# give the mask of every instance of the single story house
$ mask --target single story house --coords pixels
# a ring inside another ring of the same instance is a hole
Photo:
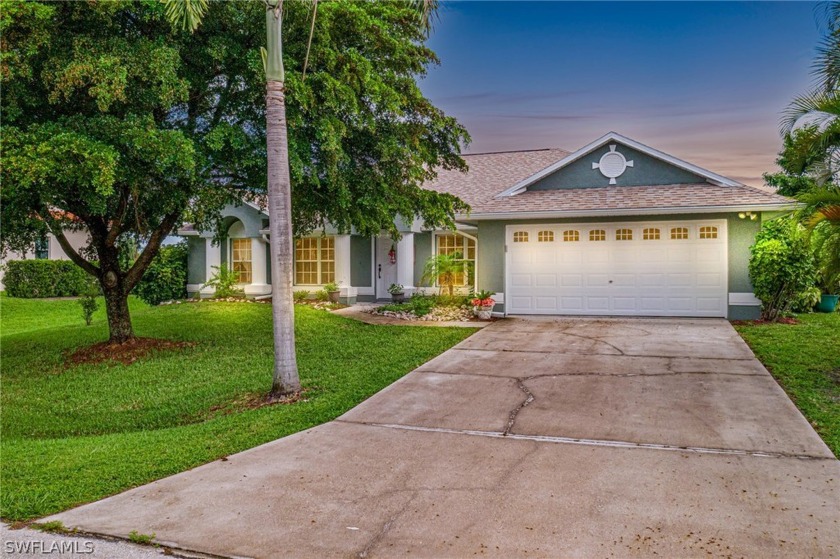
[[[339,283],[344,301],[387,299],[390,284],[403,284],[408,292],[430,288],[419,284],[424,264],[434,254],[457,252],[472,264],[461,279],[462,287],[495,291],[496,312],[508,314],[655,316],[753,318],[759,315],[759,301],[754,297],[748,274],[749,249],[763,220],[795,207],[794,201],[761,188],[748,186],[659,151],[616,133],[609,133],[572,153],[551,149],[465,155],[469,172],[443,171],[427,188],[452,193],[471,205],[470,213],[457,216],[457,230],[428,231],[411,218],[397,224],[403,236],[398,242],[385,235],[369,238],[328,229],[295,240],[294,289],[316,291],[329,282]],[[220,244],[213,242],[214,232],[180,229],[190,246],[188,292],[210,296],[213,290],[203,286],[215,267],[226,261],[238,274],[248,297],[270,294],[268,216],[264,208],[245,203],[224,209],[226,235]]]
[[[18,260],[34,259],[67,260],[71,259],[66,254],[55,236],[51,233],[47,233],[35,242],[33,247],[29,250],[25,252],[8,251],[5,255],[0,256],[0,291],[5,289],[3,282],[5,271],[5,263],[9,261]],[[85,247],[89,244],[89,234],[85,231],[74,230],[66,229],[64,234],[71,246],[78,251]]]

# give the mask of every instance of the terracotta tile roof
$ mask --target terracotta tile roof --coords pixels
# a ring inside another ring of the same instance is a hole
[[[470,204],[472,209],[470,215],[476,217],[484,214],[546,212],[586,212],[601,213],[609,211],[618,216],[624,210],[633,211],[678,208],[708,208],[750,206],[789,206],[795,201],[760,188],[745,186],[719,186],[707,183],[645,186],[617,186],[556,190],[530,191],[503,198],[495,198],[498,194],[524,179],[565,157],[569,153],[559,148],[529,151],[468,155],[463,156],[469,167],[469,172],[441,171],[436,180],[426,185],[429,189],[454,194]]]

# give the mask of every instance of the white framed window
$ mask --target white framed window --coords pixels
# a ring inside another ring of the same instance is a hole
[[[334,238],[330,236],[321,236],[317,237],[306,237],[295,240],[295,285],[321,285],[335,281],[335,257]]]
[[[606,231],[603,229],[593,229],[595,230],[590,230],[589,235],[589,241],[606,241]]]
[[[529,240],[529,235],[527,231],[518,231],[513,233],[513,242],[517,243],[520,242],[528,242]]]
[[[250,238],[235,238],[230,240],[231,246],[231,269],[237,276],[237,283],[242,284],[250,284],[252,281],[252,243]]]
[[[699,239],[718,239],[718,228],[714,226],[701,226],[699,230]]]
[[[624,228],[616,230],[616,241],[629,241],[633,240],[633,233],[632,229]]]
[[[444,254],[457,256],[456,260],[464,263],[464,272],[457,274],[454,285],[459,286],[463,286],[474,285],[476,252],[476,243],[474,239],[458,234],[445,234],[436,236],[436,254],[440,255]]]
[[[554,242],[554,232],[550,230],[538,231],[538,242]]]

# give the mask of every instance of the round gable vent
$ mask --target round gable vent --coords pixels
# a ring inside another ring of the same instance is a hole
[[[610,179],[609,184],[616,184],[616,178],[622,175],[625,171],[627,167],[633,167],[634,163],[632,160],[628,161],[622,153],[616,151],[616,145],[610,145],[610,151],[604,154],[597,163],[592,162],[592,169],[599,169],[602,175]]]

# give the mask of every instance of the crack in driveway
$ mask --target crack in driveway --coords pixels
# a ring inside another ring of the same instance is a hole
[[[502,434],[506,436],[511,432],[517,417],[521,410],[535,400],[533,393],[529,390],[522,380],[516,379],[518,388],[526,394],[526,398],[515,408],[510,412],[508,422],[506,428]]]

